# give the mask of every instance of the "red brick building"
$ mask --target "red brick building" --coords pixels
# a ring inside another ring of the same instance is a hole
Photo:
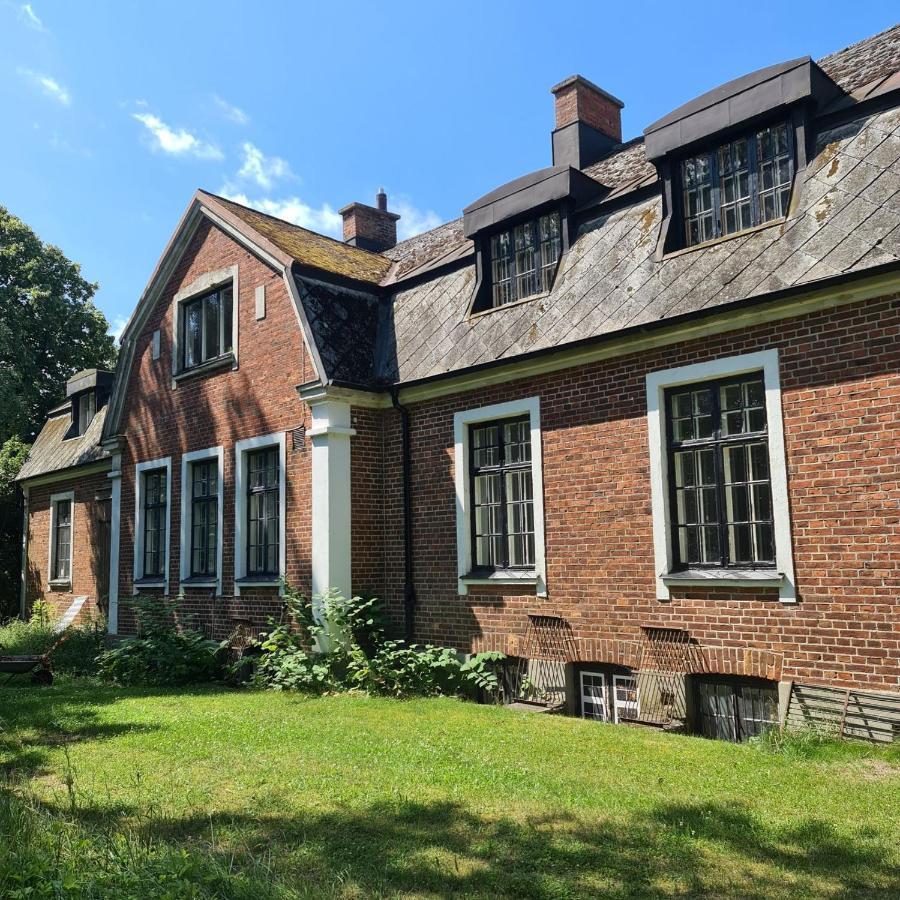
[[[511,182],[466,207],[462,218],[399,244],[386,197],[345,207],[342,243],[201,191],[194,196],[123,333],[118,371],[74,375],[67,402],[52,412],[20,477],[27,499],[23,608],[42,596],[63,611],[101,609],[115,634],[135,628],[126,599],[141,591],[178,595],[203,628],[219,637],[279,613],[282,577],[314,594],[333,589],[382,597],[396,633],[461,650],[500,649],[522,660],[533,690],[548,696],[565,691],[572,711],[603,718],[685,722],[704,732],[744,737],[765,721],[841,701],[847,725],[890,735],[897,725],[870,713],[900,689],[900,27],[818,61],[800,58],[719,86],[622,143],[619,100],[577,75],[557,85],[551,166]]]

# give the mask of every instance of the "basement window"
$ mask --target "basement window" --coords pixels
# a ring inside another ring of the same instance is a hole
[[[788,211],[794,172],[793,130],[786,121],[741,136],[683,160],[680,165],[684,244],[688,247],[750,229],[785,217]]]
[[[636,720],[638,716],[638,688],[635,673],[627,671],[590,671],[582,670],[580,674],[580,695],[581,717],[615,723]]]
[[[182,369],[187,370],[232,353],[232,334],[233,296],[232,287],[228,285],[182,303],[180,310],[182,321],[181,333],[183,340],[181,356]]]
[[[778,699],[776,683],[765,679],[719,676],[697,676],[693,679],[695,688],[696,731],[705,737],[741,743],[751,737],[764,733],[778,724]]]
[[[492,307],[498,307],[550,291],[562,249],[560,215],[558,211],[553,211],[492,235],[490,241],[490,264],[492,291]]]

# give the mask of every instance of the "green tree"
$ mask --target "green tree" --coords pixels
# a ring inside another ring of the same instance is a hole
[[[65,382],[74,372],[87,367],[110,367],[115,363],[116,349],[105,315],[91,302],[97,286],[83,279],[79,264],[69,261],[57,247],[43,243],[27,225],[0,206],[0,442],[14,435],[30,440],[42,424],[49,409],[63,398]]]
[[[64,398],[66,379],[82,368],[114,366],[117,351],[105,316],[91,301],[98,286],[83,279],[79,265],[67,259],[57,247],[43,243],[27,225],[0,205],[0,445],[0,618],[17,609],[21,538],[21,495],[13,481],[27,453],[27,446],[42,425],[49,410]]]

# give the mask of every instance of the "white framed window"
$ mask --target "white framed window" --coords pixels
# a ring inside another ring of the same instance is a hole
[[[789,517],[778,351],[773,349],[650,373],[646,378],[654,548],[658,599],[669,599],[671,586],[711,586],[778,587],[781,601],[796,601]]]
[[[170,530],[171,512],[171,456],[137,463],[135,467],[135,513],[134,576],[134,593],[138,592],[140,587],[163,587],[168,594],[169,586]]]
[[[175,295],[173,306],[173,337],[172,369],[175,376],[188,373],[194,370],[237,360],[238,330],[237,300],[238,296],[238,266],[234,265],[202,275]]]
[[[221,594],[223,546],[222,526],[224,513],[224,453],[222,445],[183,454],[181,466],[180,572],[181,583],[216,587],[216,594]]]
[[[637,678],[633,675],[613,674],[613,720],[617,725],[620,721],[637,719],[639,708]]]
[[[54,494],[50,498],[50,530],[48,556],[48,583],[57,585],[72,584],[72,569],[75,503],[73,490]]]
[[[235,443],[235,591],[240,594],[241,587],[276,585],[283,579],[285,573],[286,463],[286,444],[284,431],[268,435],[241,440]]]
[[[455,413],[454,419],[454,441],[457,530],[458,590],[460,595],[466,595],[470,584],[518,584],[535,587],[538,596],[546,596],[543,488],[539,397],[532,397]]]
[[[581,671],[580,676],[581,711],[582,717],[604,721],[608,721],[606,685],[606,677],[603,673],[597,672]]]

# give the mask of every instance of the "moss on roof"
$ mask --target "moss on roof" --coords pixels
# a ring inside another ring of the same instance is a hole
[[[230,200],[203,191],[302,265],[310,266],[319,270],[370,283],[379,283],[391,266],[391,260],[380,255],[347,244],[249,208]]]

